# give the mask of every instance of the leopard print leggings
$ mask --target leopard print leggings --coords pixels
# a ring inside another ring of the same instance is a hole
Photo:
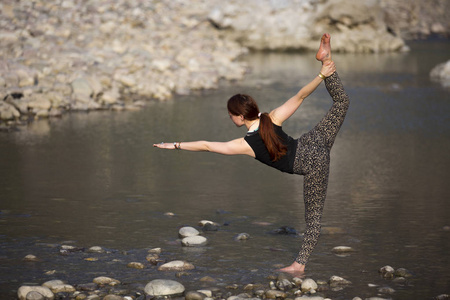
[[[349,98],[344,89],[337,72],[325,79],[325,85],[334,103],[323,119],[310,131],[304,134],[299,138],[294,165],[294,173],[304,175],[304,184],[303,188],[304,192],[305,214],[306,227],[302,245],[295,262],[305,265],[317,243],[321,229],[321,220],[326,196],[329,173],[330,157],[330,152],[336,136],[345,118],[349,105]]]

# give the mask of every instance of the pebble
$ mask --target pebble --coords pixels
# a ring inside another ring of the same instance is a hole
[[[112,286],[120,284],[120,281],[117,280],[112,278],[103,276],[98,276],[100,277],[96,277],[93,281],[95,284],[104,285],[110,285]]]
[[[333,275],[329,280],[329,285],[332,287],[340,286],[344,285],[348,285],[352,283],[351,282],[341,277]]]
[[[332,251],[334,253],[340,254],[343,253],[353,252],[355,250],[351,247],[345,246],[337,246],[333,248]]]
[[[23,260],[26,261],[32,262],[36,262],[40,260],[34,255],[30,254],[28,255],[26,255]]]
[[[128,269],[129,268],[140,269],[144,269],[145,267],[142,263],[138,262],[131,262],[127,264]]]
[[[190,247],[203,246],[207,244],[207,238],[197,235],[199,236],[194,236],[186,237],[181,240],[182,245],[188,247]]]
[[[234,240],[237,241],[241,241],[250,239],[250,235],[247,233],[242,233],[238,234],[237,236],[235,236]]]
[[[93,246],[89,248],[87,252],[92,253],[102,253],[106,252],[102,247],[98,246]]]
[[[195,269],[195,266],[192,264],[185,261],[180,260],[176,260],[164,264],[159,267],[158,270],[161,271],[183,271]]]
[[[304,292],[309,292],[313,290],[315,291],[318,287],[317,283],[312,279],[310,278],[305,278],[301,284],[301,291]]]
[[[179,229],[179,237],[182,238],[190,237],[199,235],[201,233],[198,230],[192,227],[187,226]]]

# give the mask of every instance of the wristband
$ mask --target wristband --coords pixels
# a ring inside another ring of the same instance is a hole
[[[323,75],[320,71],[318,75],[322,80],[323,78],[323,81],[326,77],[327,76]]]

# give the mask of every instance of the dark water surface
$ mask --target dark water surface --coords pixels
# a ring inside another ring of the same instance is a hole
[[[223,287],[229,284],[266,283],[276,266],[290,264],[299,248],[301,237],[276,235],[269,232],[282,226],[290,226],[301,232],[304,228],[302,189],[302,177],[280,173],[246,157],[230,157],[211,154],[153,149],[152,144],[160,141],[229,140],[243,136],[246,129],[235,127],[229,119],[226,109],[226,99],[237,92],[249,93],[257,99],[261,110],[268,111],[280,104],[316,75],[320,66],[309,54],[252,54],[245,58],[252,71],[241,83],[224,83],[221,88],[163,102],[153,102],[143,111],[74,113],[55,120],[34,122],[19,131],[0,134],[0,295],[14,299],[15,290],[23,284],[38,284],[57,278],[72,284],[91,282],[94,277],[105,275],[129,283],[145,283],[158,278],[176,279],[191,289],[206,285],[198,280],[207,275],[218,280],[213,286]],[[429,72],[436,65],[450,59],[449,42],[425,42],[412,44],[412,52],[400,54],[334,55],[340,76],[352,102],[347,118],[333,148],[330,180],[323,222],[325,229],[307,267],[306,277],[327,280],[335,274],[354,282],[342,291],[327,291],[324,296],[334,299],[377,296],[377,289],[368,284],[393,287],[397,292],[384,298],[401,299],[428,299],[450,291],[450,231],[444,229],[450,225],[450,125],[450,91],[429,79]],[[332,103],[323,84],[285,125],[285,130],[295,138],[315,125]],[[160,273],[151,265],[142,270],[125,268],[127,263],[133,261],[145,262],[146,250],[161,246],[164,260],[187,260],[198,267],[188,275],[176,278],[174,273]],[[210,243],[204,248],[182,248],[177,240],[178,228],[184,225],[196,226],[203,218],[225,224],[219,231],[205,233]],[[401,287],[379,277],[378,269],[385,265],[407,268],[416,276]],[[73,253],[67,256],[59,255],[57,245],[69,244],[81,247],[101,246],[112,251],[108,254]],[[356,251],[345,258],[330,253],[332,248],[339,245],[352,246]],[[243,232],[250,233],[251,239],[244,242],[233,241],[234,235]],[[21,261],[26,254],[37,255],[42,261],[33,263]],[[175,217],[166,217],[165,212],[174,212]],[[98,257],[99,261],[86,261],[91,257]]]

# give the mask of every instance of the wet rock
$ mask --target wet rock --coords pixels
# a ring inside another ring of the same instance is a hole
[[[145,293],[150,296],[172,296],[181,295],[183,294],[185,290],[184,286],[180,283],[172,280],[157,279],[148,283],[145,287]]]
[[[38,292],[34,291],[29,292],[26,296],[26,299],[29,300],[46,300],[46,299],[43,295]]]
[[[175,260],[162,265],[157,269],[160,271],[183,271],[195,269],[195,266],[192,264],[185,261],[177,260]]]
[[[89,248],[87,252],[92,253],[102,253],[106,252],[102,247],[98,246],[93,246]]]
[[[131,262],[127,264],[128,269],[129,268],[140,269],[144,269],[145,267],[142,263],[136,262]]]
[[[307,278],[302,282],[301,287],[301,291],[304,292],[308,292],[315,291],[318,287],[317,283],[312,279],[311,278]]]
[[[391,266],[387,265],[379,269],[379,273],[385,278],[393,278],[395,270]]]
[[[39,261],[39,260],[35,255],[29,254],[30,255],[26,255],[23,260],[25,261],[34,262]]]
[[[89,291],[91,292],[97,289],[98,287],[98,285],[94,283],[87,283],[85,284],[80,284],[76,286],[78,290],[83,291]]]
[[[442,294],[437,296],[434,298],[437,300],[446,300],[450,299],[450,295],[446,294]]]
[[[324,300],[326,299],[320,296],[299,296],[301,297],[296,297],[295,300]]]
[[[124,298],[118,295],[107,295],[102,299],[105,300],[124,300]]]
[[[351,282],[341,277],[337,276],[332,276],[329,280],[328,284],[332,287],[347,285],[351,284]]]
[[[154,248],[149,250],[148,249],[148,253],[159,254],[163,251],[162,250],[161,248]]]
[[[207,296],[205,294],[198,292],[194,291],[190,291],[185,294],[185,299],[188,300],[202,300],[206,298]]]
[[[192,227],[187,226],[185,227],[180,228],[179,233],[179,237],[182,238],[196,236],[200,234],[198,230]]]
[[[399,268],[395,270],[394,275],[397,277],[401,277],[408,278],[413,276],[411,272],[404,268]]]
[[[285,299],[287,296],[288,295],[284,292],[279,290],[267,290],[265,293],[265,297],[268,299]]]
[[[203,246],[207,244],[207,238],[206,238],[202,236],[191,236],[182,239],[181,242],[183,246],[190,247]]]
[[[446,62],[439,64],[431,70],[430,75],[430,76],[432,80],[440,82],[444,87],[450,87],[450,60]]]
[[[217,223],[212,221],[206,220],[202,220],[200,221],[199,221],[198,225],[201,227],[203,227],[207,225],[211,225],[216,227],[220,227],[220,224]]]
[[[18,299],[21,300],[25,300],[27,299],[27,295],[31,292],[33,292],[32,296],[34,297],[38,297],[40,295],[36,295],[39,294],[46,298],[51,300],[54,299],[54,295],[52,291],[49,288],[41,286],[21,286],[18,290]]]
[[[342,254],[352,252],[355,250],[351,247],[345,246],[337,246],[332,249],[332,252],[338,254]]]
[[[276,285],[279,290],[286,291],[292,289],[293,285],[291,281],[285,278],[283,279],[281,279],[276,282]]]
[[[120,281],[117,280],[112,278],[103,276],[99,276],[99,277],[94,278],[93,282],[96,284],[101,285],[109,285],[114,286],[120,284]]]
[[[279,228],[272,231],[272,233],[276,234],[289,235],[297,235],[298,233],[296,229],[288,226],[283,226]]]
[[[146,260],[152,264],[155,265],[160,261],[160,258],[158,254],[151,253],[146,256]]]
[[[250,235],[247,233],[242,233],[238,234],[237,236],[235,236],[234,240],[237,241],[241,241],[250,239]]]
[[[382,294],[387,294],[391,295],[395,293],[395,290],[393,288],[389,287],[380,287],[379,289],[378,287],[378,292]]]

